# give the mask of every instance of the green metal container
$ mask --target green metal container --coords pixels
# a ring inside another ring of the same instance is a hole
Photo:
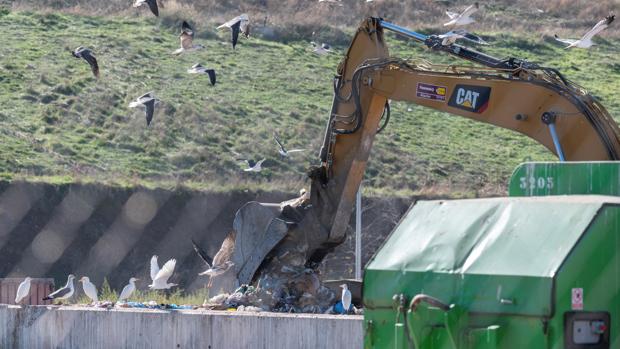
[[[576,168],[560,164],[542,163],[521,165],[515,172],[510,188],[511,194],[520,197],[443,201],[422,201],[413,205],[381,249],[377,253],[366,268],[364,280],[365,326],[365,346],[371,348],[550,348],[587,349],[620,348],[620,197],[592,195],[556,195],[566,191],[579,194],[600,193],[619,187],[617,174],[614,181],[603,181],[607,173],[619,173],[618,163],[579,164]],[[518,190],[521,177],[535,176],[536,190]],[[601,178],[600,182],[572,181],[571,173],[582,177],[584,171],[591,171],[584,178]],[[538,177],[550,177],[551,187],[537,189]]]

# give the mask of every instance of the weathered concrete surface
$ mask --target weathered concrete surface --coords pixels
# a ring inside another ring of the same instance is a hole
[[[203,348],[207,349],[230,348],[361,348],[363,343],[363,316],[345,316],[300,314],[251,313],[195,310],[173,311],[130,309],[116,309],[110,310],[79,307],[35,306],[23,307],[0,305],[0,348],[107,348]]]

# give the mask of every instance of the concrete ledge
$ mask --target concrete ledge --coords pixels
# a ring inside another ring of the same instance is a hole
[[[0,348],[7,348],[146,348],[150,349],[165,348],[332,348],[361,348],[363,344],[363,317],[307,314],[254,313],[196,310],[173,311],[138,309],[114,309],[110,310],[75,306],[24,306],[0,305]]]

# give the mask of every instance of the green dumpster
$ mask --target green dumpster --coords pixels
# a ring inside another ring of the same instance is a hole
[[[531,191],[521,197],[419,202],[412,206],[385,243],[366,267],[363,286],[365,311],[365,346],[369,348],[520,348],[548,348],[587,349],[620,348],[620,208],[620,197],[593,195],[550,195],[548,191],[537,196]],[[587,192],[588,185],[584,185],[578,192]]]

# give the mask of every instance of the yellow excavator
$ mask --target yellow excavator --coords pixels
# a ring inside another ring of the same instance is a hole
[[[229,252],[233,265],[227,274],[232,286],[256,283],[275,294],[285,292],[288,296],[291,276],[307,275],[317,268],[325,255],[344,242],[355,198],[376,135],[388,125],[390,110],[388,100],[412,102],[423,106],[520,132],[545,146],[562,161],[599,160],[618,160],[620,156],[620,129],[601,104],[581,87],[570,81],[555,69],[516,58],[499,59],[458,44],[443,45],[440,37],[422,35],[378,18],[368,18],[362,22],[338,67],[333,84],[334,96],[319,157],[321,165],[309,170],[311,183],[308,191],[303,190],[298,198],[275,204],[248,202],[237,212],[233,225],[235,244]],[[391,57],[384,38],[386,30],[422,43],[431,50],[475,63],[467,66],[455,65],[437,65]]]

